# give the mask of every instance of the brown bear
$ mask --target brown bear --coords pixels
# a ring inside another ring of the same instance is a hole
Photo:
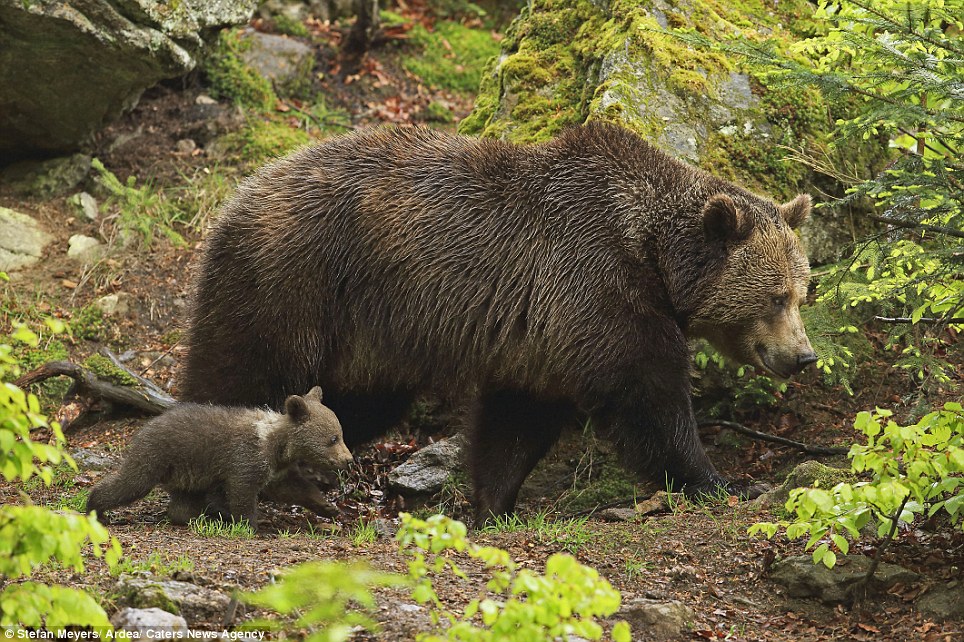
[[[285,414],[265,410],[222,407],[204,404],[181,403],[149,422],[136,434],[126,453],[122,466],[94,486],[87,501],[87,509],[102,515],[107,510],[130,503],[147,495],[158,484],[171,494],[168,514],[172,522],[182,524],[202,514],[215,515],[237,521],[245,520],[257,529],[257,501],[260,492],[267,487],[278,497],[328,514],[333,506],[302,473],[301,463],[323,470],[345,469],[352,463],[352,456],[344,443],[340,423],[332,411],[321,403],[321,388],[315,387],[305,396],[289,396],[285,402]]]
[[[418,393],[466,394],[474,401],[469,453],[476,507],[482,516],[511,511],[523,480],[556,441],[563,427],[582,416],[614,440],[632,470],[691,493],[744,492],[719,475],[700,444],[690,398],[689,337],[705,337],[730,357],[786,378],[816,359],[798,313],[810,280],[808,262],[792,230],[808,216],[811,201],[804,194],[781,206],[672,158],[620,127],[597,123],[572,129],[546,144],[523,146],[420,129],[373,129],[335,138],[270,164],[242,184],[210,232],[198,265],[186,359],[178,382],[183,399],[228,404],[280,404],[288,392],[320,380],[352,446],[397,423]]]

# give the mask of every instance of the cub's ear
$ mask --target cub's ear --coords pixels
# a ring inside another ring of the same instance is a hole
[[[795,229],[805,221],[809,215],[811,210],[811,198],[809,194],[800,194],[791,201],[778,207],[781,215],[791,229]]]
[[[736,205],[728,195],[720,193],[709,198],[702,209],[703,228],[706,239],[711,242],[735,242],[743,240],[748,237],[752,229],[752,222]]]
[[[307,403],[304,398],[296,395],[292,395],[287,398],[285,404],[285,412],[293,422],[303,422],[309,415],[309,409]]]
[[[321,386],[314,386],[304,397],[315,397],[319,402],[323,401],[323,392]]]

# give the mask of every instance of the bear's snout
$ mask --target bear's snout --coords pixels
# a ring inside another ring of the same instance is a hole
[[[795,374],[803,370],[808,366],[814,363],[818,360],[816,353],[811,350],[797,356],[796,368],[794,372]]]

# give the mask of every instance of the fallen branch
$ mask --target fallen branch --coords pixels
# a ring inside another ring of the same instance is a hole
[[[67,361],[55,361],[47,363],[17,379],[13,384],[21,388],[59,376],[70,376],[75,382],[65,397],[80,396],[96,401],[132,408],[150,415],[160,414],[177,403],[173,398],[153,383],[131,371],[125,366],[109,350],[103,349],[99,352],[111,361],[112,365],[137,384],[125,385],[119,384],[99,376],[87,368]]]
[[[796,448],[808,454],[821,455],[835,455],[848,453],[850,448],[836,447],[815,446],[773,435],[753,430],[735,422],[720,420],[706,420],[699,422],[698,426],[710,426],[714,425],[728,428],[742,434],[758,439],[772,442]]]

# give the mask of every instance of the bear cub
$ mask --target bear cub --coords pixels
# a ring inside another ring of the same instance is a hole
[[[131,503],[145,496],[158,484],[171,494],[168,516],[173,523],[183,524],[202,513],[236,521],[245,520],[257,530],[257,505],[259,494],[266,489],[273,498],[303,505],[322,514],[330,514],[334,509],[321,492],[301,472],[302,465],[321,470],[346,469],[354,460],[343,440],[342,428],[335,414],[323,404],[321,388],[316,387],[303,396],[292,395],[286,399],[284,414],[262,409],[238,408],[189,403],[179,404],[148,423],[135,436],[120,468],[95,485],[87,501],[87,510],[103,515],[106,510]]]

